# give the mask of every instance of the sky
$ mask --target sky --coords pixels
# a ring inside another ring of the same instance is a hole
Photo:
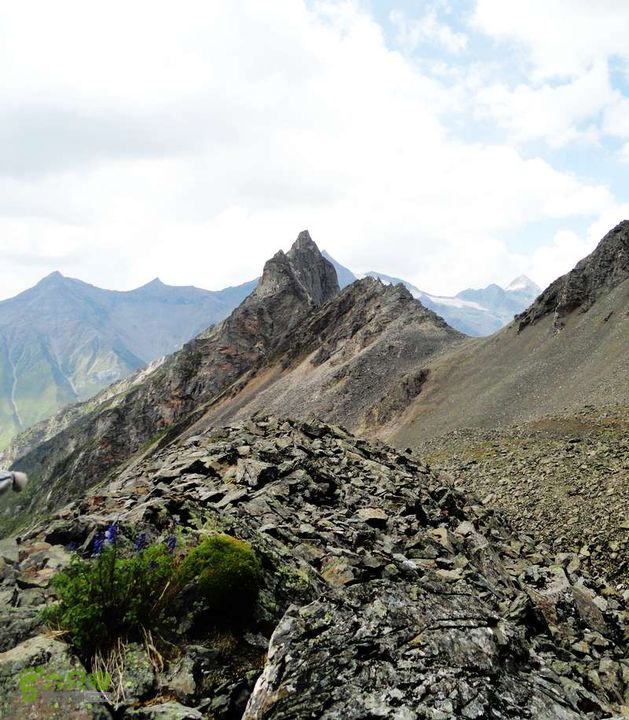
[[[593,249],[604,233],[629,214],[629,4],[624,0],[309,0],[196,0],[87,3],[83,0],[0,0],[0,298],[12,296],[55,270],[105,288],[131,289],[159,276],[165,283],[217,289],[259,276],[264,262],[279,249],[286,250],[305,227],[319,246],[357,273],[373,270],[404,278],[429,293],[448,294],[494,282],[504,285],[523,272],[543,287]]]

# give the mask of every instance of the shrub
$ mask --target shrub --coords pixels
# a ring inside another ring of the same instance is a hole
[[[226,535],[217,535],[206,538],[185,557],[180,568],[180,578],[183,583],[195,583],[197,592],[205,599],[209,610],[217,619],[244,620],[252,613],[258,595],[261,573],[261,568],[254,551],[248,543]]]
[[[85,560],[75,556],[68,567],[55,576],[53,586],[58,602],[43,609],[43,619],[48,625],[66,632],[69,641],[80,654],[87,658],[98,652],[107,652],[118,639],[141,640],[145,632],[163,630],[168,611],[175,615],[176,599],[183,586],[191,583],[193,592],[201,597],[216,621],[245,619],[251,612],[257,599],[261,569],[253,549],[247,543],[226,535],[208,537],[181,560],[175,555],[176,539],[172,535],[162,544],[149,546],[145,532],[137,535],[132,556],[121,557],[117,528],[114,524],[94,541],[92,559]]]
[[[100,538],[95,544],[96,557],[90,561],[75,557],[67,568],[56,575],[52,584],[59,602],[44,609],[44,619],[49,625],[67,632],[70,643],[80,652],[91,655],[95,650],[109,647],[118,637],[140,638],[143,630],[150,630],[159,624],[176,580],[174,556],[167,546],[162,544],[140,549],[135,555],[128,558],[120,558],[116,544],[104,544]]]

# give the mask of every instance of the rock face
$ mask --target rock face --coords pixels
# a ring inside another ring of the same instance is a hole
[[[287,256],[296,276],[301,283],[310,301],[315,308],[326,302],[339,292],[338,280],[333,266],[319,251],[316,245],[312,240],[307,230],[301,232]]]
[[[423,365],[431,356],[463,340],[463,336],[448,326],[444,320],[415,300],[403,285],[386,285],[373,278],[366,278],[352,284],[301,322],[287,338],[281,342],[256,373],[251,373],[236,387],[219,399],[199,422],[199,426],[219,425],[260,412],[272,412],[278,415],[299,418],[317,417],[366,435],[372,434],[400,414],[421,391],[427,375]]]
[[[14,500],[20,518],[43,505],[54,507],[75,492],[81,492],[145,445],[157,440],[167,428],[191,421],[204,403],[215,397],[245,373],[260,365],[269,354],[287,339],[301,321],[339,291],[333,266],[322,257],[308,233],[304,230],[288,253],[278,252],[265,266],[262,277],[254,291],[225,321],[191,341],[151,372],[108,389],[102,396],[86,406],[84,414],[73,408],[65,412],[79,416],[70,425],[55,417],[47,424],[63,428],[51,437],[33,447],[21,447],[22,452],[11,450],[11,457],[21,456],[19,466],[31,474],[33,482],[27,496]],[[32,430],[28,437],[35,439],[47,434],[46,430]]]
[[[514,535],[495,512],[463,496],[414,457],[356,439],[340,429],[323,424],[260,418],[216,432],[204,433],[153,452],[100,489],[75,502],[23,538],[18,556],[4,547],[6,568],[0,588],[11,596],[9,611],[18,619],[29,612],[28,592],[46,600],[51,556],[72,540],[86,553],[96,532],[115,519],[123,536],[143,531],[156,540],[164,537],[173,522],[193,541],[211,528],[246,539],[255,547],[264,569],[263,588],[256,614],[230,661],[216,655],[211,634],[190,635],[189,609],[182,610],[177,637],[179,652],[121,707],[108,709],[118,717],[203,717],[277,720],[393,718],[413,720],[463,718],[535,718],[541,720],[578,720],[609,717],[629,703],[625,601],[613,592],[536,545],[531,539]],[[8,652],[0,653],[0,701],[17,703],[8,666],[40,629],[19,624],[3,636]],[[246,657],[268,643],[268,656],[255,672]],[[172,715],[165,714],[163,697],[176,697]]]
[[[612,229],[600,242],[595,251],[579,262],[572,271],[553,282],[525,312],[515,317],[520,331],[537,321],[542,317],[551,313],[554,315],[554,330],[562,329],[564,317],[577,309],[586,312],[601,294],[619,285],[629,277],[629,220],[625,220]]]

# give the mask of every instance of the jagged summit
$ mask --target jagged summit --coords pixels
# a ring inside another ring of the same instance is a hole
[[[297,239],[288,252],[279,251],[265,264],[262,277],[252,299],[258,299],[278,294],[278,292],[287,290],[303,301],[317,307],[333,297],[339,290],[338,280],[333,266],[320,252],[306,229],[300,233]]]
[[[315,306],[319,306],[326,302],[339,292],[339,286],[336,272],[332,264],[323,257],[310,235],[307,229],[300,233],[287,256],[298,278]]]
[[[629,220],[624,220],[606,234],[592,253],[580,261],[572,271],[554,281],[525,312],[516,317],[520,330],[535,323],[542,317],[554,312],[554,330],[561,329],[565,317],[577,309],[585,312],[594,304],[599,297],[629,278]]]
[[[307,229],[301,231],[291,249],[293,251],[299,250],[308,249],[314,250],[318,252],[318,248],[312,239],[308,230]]]
[[[433,312],[425,308],[402,284],[389,285],[377,278],[365,277],[346,287],[329,301],[302,319],[278,344],[263,366],[224,400],[212,406],[199,423],[199,429],[209,424],[218,426],[262,412],[272,412],[283,416],[302,418],[314,416],[368,434],[395,418],[421,391],[427,376],[425,363],[430,356],[451,345],[461,342],[464,337]]]

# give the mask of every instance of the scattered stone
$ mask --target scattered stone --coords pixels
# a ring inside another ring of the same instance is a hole
[[[130,646],[125,662],[129,670],[128,705],[117,709],[121,718],[212,717],[216,720],[273,720],[405,718],[538,718],[542,720],[599,720],[621,711],[629,691],[626,634],[626,600],[609,585],[588,575],[586,567],[574,565],[578,553],[513,532],[496,511],[461,494],[409,454],[400,455],[388,447],[354,440],[344,432],[318,422],[304,423],[257,418],[242,425],[195,436],[194,444],[168,445],[155,451],[111,483],[108,494],[86,496],[25,536],[18,560],[4,569],[3,592],[10,592],[11,614],[28,624],[33,602],[51,595],[50,587],[24,587],[19,577],[53,567],[59,555],[53,544],[41,545],[51,526],[58,537],[80,531],[85,543],[115,517],[122,532],[144,530],[153,539],[165,536],[172,516],[191,539],[209,532],[228,532],[253,544],[265,570],[256,614],[240,637],[217,638],[183,599],[177,626],[179,652],[156,671],[141,646]],[[177,480],[154,493],[156,470],[183,469]],[[8,624],[8,643],[19,644],[23,630]],[[219,470],[215,476],[197,472],[197,458]]]

